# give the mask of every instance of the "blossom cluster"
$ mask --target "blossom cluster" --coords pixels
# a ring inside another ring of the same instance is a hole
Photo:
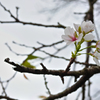
[[[95,37],[92,33],[93,30],[94,32],[95,26],[91,21],[84,21],[80,24],[74,24],[75,31],[73,28],[69,27],[65,28],[64,32],[65,34],[66,35],[62,35],[62,39],[66,42],[67,45],[71,45],[69,44],[74,43],[75,45],[75,52],[73,53],[72,51],[72,58],[76,58],[74,57],[81,55],[81,53],[78,53],[81,51],[88,48],[96,48],[95,52],[93,54],[89,53],[89,55],[93,56],[93,60],[95,61],[98,66],[100,66],[100,61],[99,63],[100,57],[100,40],[98,41],[97,42],[95,46],[91,46],[81,49],[81,44],[86,41],[87,42],[92,41]]]
[[[72,28],[69,27],[65,28],[65,32],[64,30],[65,34],[66,35],[62,35],[62,39],[67,43],[67,45],[71,44],[71,43],[76,41],[77,42],[81,41],[83,37],[85,41],[90,41],[94,39],[94,35],[93,37],[92,33],[89,33],[93,31],[95,27],[93,23],[90,21],[86,21],[88,22],[83,21],[81,25],[77,24],[74,24],[74,26],[76,30],[76,31]]]

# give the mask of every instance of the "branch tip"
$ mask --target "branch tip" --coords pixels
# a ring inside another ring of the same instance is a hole
[[[8,58],[7,58],[3,61],[8,62],[11,60]]]

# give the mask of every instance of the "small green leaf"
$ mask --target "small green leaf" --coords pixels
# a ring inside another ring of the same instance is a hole
[[[35,59],[40,58],[40,57],[32,55],[28,55],[27,60],[31,60]]]
[[[20,65],[22,65],[29,68],[36,68],[36,67],[32,65],[26,60],[27,61],[25,61]]]
[[[36,67],[32,65],[27,61],[37,59],[43,59],[41,57],[35,56],[31,54],[29,55],[28,55],[26,59],[23,61],[21,65],[22,65],[29,68],[36,68]]]

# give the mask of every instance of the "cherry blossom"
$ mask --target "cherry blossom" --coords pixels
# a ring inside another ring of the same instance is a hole
[[[91,33],[87,34],[84,36],[85,41],[91,41],[96,37]]]
[[[81,40],[83,36],[82,32],[81,34],[77,34],[73,28],[67,27],[64,32],[65,34],[66,35],[62,35],[62,39],[65,41],[67,45],[71,44],[73,42],[77,41],[77,42],[81,41]]]
[[[98,66],[100,66],[100,61],[99,63],[100,57],[100,53],[96,51],[95,51],[93,55],[94,56],[93,59]]]
[[[80,24],[74,24],[74,26],[77,32],[81,31],[82,32],[88,33],[93,31],[95,28],[94,24],[90,21],[83,21],[80,26]]]
[[[84,30],[85,33],[92,32],[95,28],[94,24],[90,21],[83,21],[81,25],[82,33]]]

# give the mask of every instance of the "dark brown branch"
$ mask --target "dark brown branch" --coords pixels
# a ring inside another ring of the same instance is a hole
[[[71,58],[69,63],[65,71],[66,72],[68,72],[70,69],[71,64],[75,61],[75,58]]]
[[[79,81],[76,82],[78,83],[76,83],[70,87],[64,90],[63,92],[53,95],[50,96],[43,100],[52,100],[60,98],[66,96],[71,93],[75,91],[85,83],[92,75],[93,74],[86,74],[88,75],[84,75]]]
[[[97,0],[88,0],[89,5],[89,9],[85,14],[84,20],[86,21],[87,20],[91,20],[94,24],[94,4],[95,4]],[[90,58],[91,57],[87,54],[91,52],[91,48],[87,48],[86,53],[87,53],[86,58],[86,59],[85,63],[89,63]],[[82,87],[82,100],[85,100],[85,83]],[[91,43],[93,42],[88,42],[87,45],[87,47],[91,46]],[[89,67],[87,64],[85,67]]]
[[[85,74],[89,73],[93,74],[100,73],[100,67],[98,66],[93,66],[89,68],[84,68],[83,70],[75,71],[71,71],[64,73],[64,70],[52,70],[46,69],[46,71],[42,69],[35,69],[29,68],[22,66],[10,61],[8,57],[6,60],[5,58],[5,62],[6,62],[14,66],[15,66],[14,70],[24,73],[27,72],[25,73],[38,74],[45,74],[50,75],[63,76],[75,76],[76,77],[82,75],[87,75]]]
[[[11,98],[7,96],[1,96],[0,94],[0,99],[4,99],[11,100],[19,100],[17,99]]]
[[[88,94],[89,100],[92,100],[91,95],[91,89],[90,91],[91,87],[91,82],[92,81],[88,80]]]

